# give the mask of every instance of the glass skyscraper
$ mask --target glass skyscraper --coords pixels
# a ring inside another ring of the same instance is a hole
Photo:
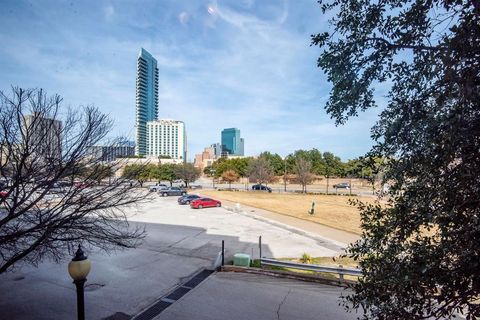
[[[221,139],[222,151],[232,155],[237,155],[244,156],[244,139],[240,138],[240,130],[236,128],[228,128],[221,131]]]
[[[142,48],[137,61],[136,95],[136,122],[135,126],[136,132],[135,138],[136,142],[135,151],[135,155],[146,155],[147,151],[147,122],[157,120],[158,114],[158,71],[156,59],[148,52]]]

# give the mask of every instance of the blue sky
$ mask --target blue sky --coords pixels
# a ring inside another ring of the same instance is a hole
[[[220,133],[223,128],[238,127],[245,140],[245,154],[254,155],[266,150],[285,155],[297,149],[317,148],[322,151],[332,151],[344,160],[362,155],[371,147],[370,130],[380,110],[370,110],[351,120],[344,126],[337,127],[323,109],[331,87],[322,71],[315,66],[320,49],[310,46],[310,35],[328,29],[327,17],[323,17],[316,1],[276,0],[229,0],[83,1],[33,1],[3,0],[0,9],[0,90],[8,91],[11,85],[29,88],[44,88],[49,94],[58,93],[63,97],[66,105],[95,105],[114,119],[116,125],[111,136],[124,135],[134,140],[136,58],[142,46],[158,60],[159,74],[159,118],[170,118],[185,121],[187,129],[189,159],[209,144],[220,141]]]

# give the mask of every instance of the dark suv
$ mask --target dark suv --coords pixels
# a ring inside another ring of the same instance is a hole
[[[340,188],[346,189],[350,189],[350,184],[346,182],[341,182],[343,183],[340,183],[333,185],[333,188],[338,189],[342,189]]]
[[[190,204],[192,201],[197,199],[201,197],[195,194],[189,194],[178,198],[178,203],[181,205]]]
[[[272,192],[272,189],[269,187],[265,186],[261,184],[257,184],[252,186],[252,190],[259,191],[266,191],[270,193]]]
[[[168,196],[183,196],[187,194],[188,193],[184,190],[180,188],[176,187],[170,187],[162,189],[159,190],[159,194],[165,197]]]

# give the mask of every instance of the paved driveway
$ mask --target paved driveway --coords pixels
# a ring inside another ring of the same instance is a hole
[[[176,197],[163,198],[159,197],[154,201],[131,211],[132,219],[146,226],[148,235],[144,243],[138,248],[110,254],[96,251],[87,252],[92,262],[92,270],[88,278],[86,293],[86,319],[100,319],[119,312],[129,315],[136,314],[171,289],[185,278],[212,264],[220,251],[222,238],[225,242],[228,255],[241,251],[258,256],[258,236],[263,235],[263,255],[269,257],[295,257],[307,252],[313,255],[337,255],[338,243],[325,241],[299,234],[280,227],[220,208],[196,210],[176,204]],[[42,263],[36,268],[27,266],[6,274],[0,275],[0,319],[75,319],[76,315],[75,291],[67,272],[68,261],[64,261],[59,264],[48,262]]]
[[[247,320],[251,319],[274,320],[337,320],[356,319],[356,314],[347,314],[339,304],[339,297],[343,290],[342,288],[287,279],[272,278],[268,276],[238,273],[227,273],[223,272],[214,274],[161,313],[155,320],[187,320],[191,319],[200,320]]]

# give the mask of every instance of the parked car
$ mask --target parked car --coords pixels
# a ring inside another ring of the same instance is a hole
[[[83,182],[74,182],[74,186],[79,189],[84,189],[90,186],[87,183]]]
[[[261,184],[257,184],[252,186],[252,190],[259,191],[266,191],[270,193],[272,192],[272,189],[269,187],[265,186]]]
[[[338,189],[350,189],[350,184],[347,182],[344,182],[340,183],[333,185],[333,188]]]
[[[189,188],[192,189],[202,189],[202,186],[200,185],[190,185]]]
[[[170,187],[163,189],[159,190],[159,194],[165,197],[168,196],[183,196],[187,194],[187,192],[183,189],[176,187]]]
[[[150,186],[149,189],[150,192],[157,192],[163,189],[167,189],[168,187],[167,185],[163,184],[155,184],[157,185]]]
[[[200,209],[208,207],[221,207],[221,202],[217,200],[212,199],[210,198],[202,197],[195,200],[194,200],[190,203],[190,207],[193,208]]]
[[[179,198],[178,199],[178,203],[181,205],[190,204],[192,201],[200,198],[201,197],[195,194],[188,194]]]

